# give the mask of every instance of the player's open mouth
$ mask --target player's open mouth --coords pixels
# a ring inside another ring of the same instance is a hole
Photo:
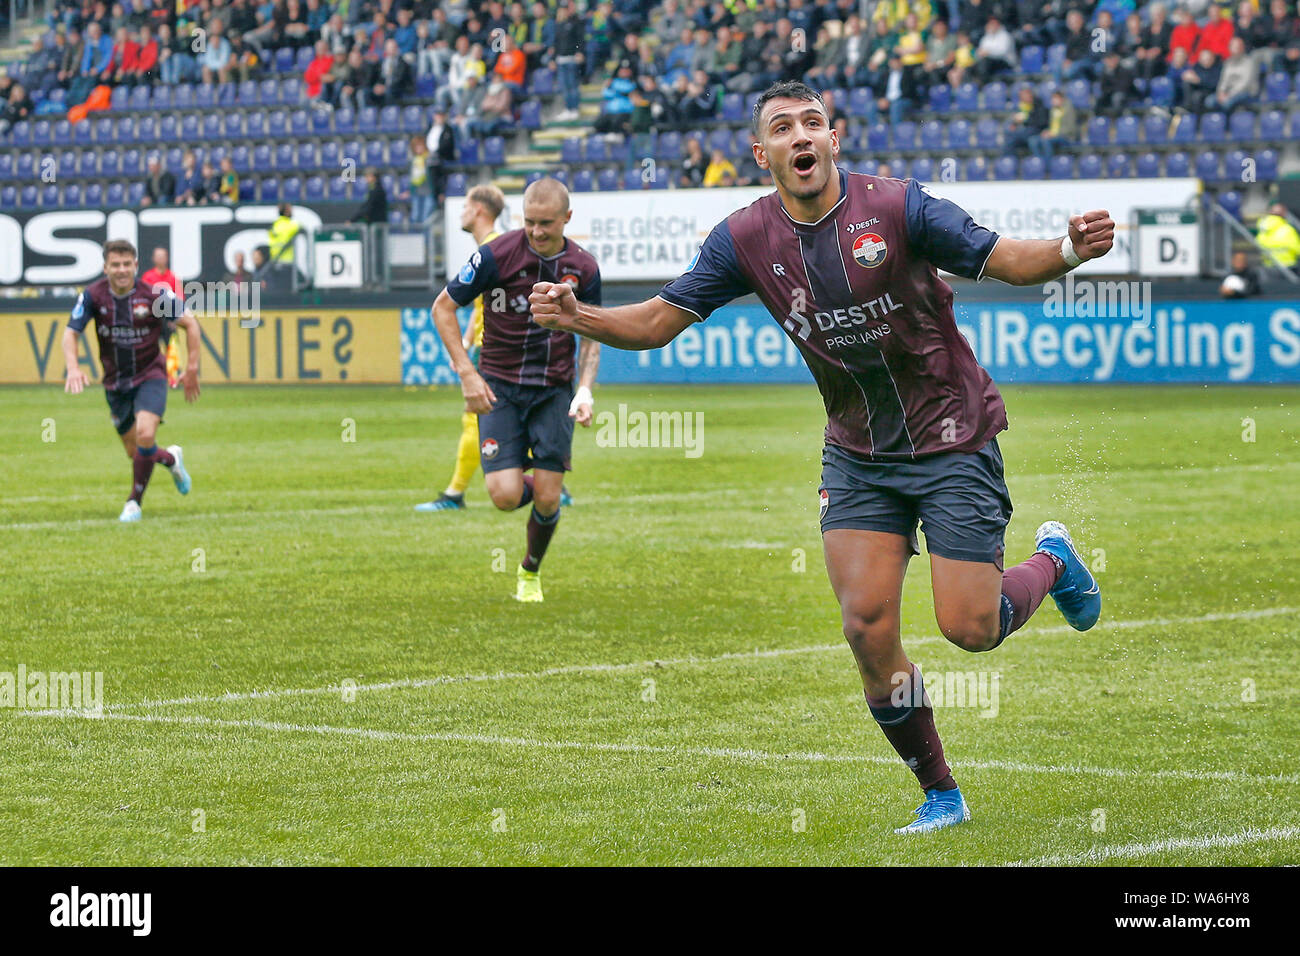
[[[816,166],[817,162],[817,157],[815,153],[811,152],[804,152],[795,156],[792,165],[796,173],[802,176],[810,175]]]

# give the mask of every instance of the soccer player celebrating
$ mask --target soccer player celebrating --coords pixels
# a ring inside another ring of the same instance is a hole
[[[570,470],[573,421],[590,428],[593,404],[592,392],[599,364],[599,344],[586,338],[578,351],[572,334],[540,327],[530,316],[529,296],[539,283],[568,290],[570,300],[600,306],[601,276],[593,256],[563,234],[572,215],[567,188],[556,180],[545,177],[529,185],[523,197],[524,228],[507,232],[481,246],[435,300],[433,311],[438,332],[460,378],[468,412],[478,415],[479,450],[489,496],[499,510],[514,510],[532,503],[527,529],[527,553],[517,573],[516,600],[543,601],[539,567],[559,521],[564,472]],[[483,296],[483,337],[478,369],[471,361],[461,337],[455,309]],[[578,389],[574,393],[575,350],[577,354]]]
[[[432,512],[464,509],[464,494],[477,467],[479,458],[478,415],[466,409],[462,416],[462,427],[453,474],[447,489],[435,500],[416,504],[415,511]],[[469,191],[461,214],[460,225],[462,231],[472,234],[476,245],[481,246],[501,235],[495,226],[505,206],[505,197],[499,188],[490,184],[479,184]],[[472,364],[476,367],[483,340],[483,298],[480,294],[474,301],[474,311],[462,342]]]
[[[1110,250],[1115,226],[1105,210],[1072,217],[1065,238],[1015,241],[980,227],[959,207],[915,182],[847,173],[834,166],[840,145],[819,95],[800,82],[780,82],[762,93],[753,109],[755,163],[772,174],[777,191],[730,215],[712,230],[689,269],[645,303],[606,309],[578,302],[564,284],[538,283],[529,299],[536,322],[626,349],[659,348],[733,298],[754,292],[800,350],[821,390],[827,414],[819,511],[828,573],[841,609],[843,630],[858,663],[870,712],[926,793],[913,821],[895,832],[929,832],[969,820],[970,811],[947,765],[920,671],[906,657],[900,639],[901,591],[918,521],[927,538],[936,616],[943,635],[967,651],[990,651],[1026,622],[1049,593],[1070,625],[1081,631],[1093,626],[1100,613],[1100,591],[1062,524],[1050,521],[1038,528],[1035,554],[1003,572],[1003,534],[1012,512],[996,435],[1008,426],[1002,398],[955,325],[951,291],[935,268],[973,279],[990,276],[1018,286],[1046,282]]]
[[[133,488],[118,520],[125,522],[141,521],[141,503],[155,464],[168,468],[181,495],[188,494],[192,482],[184,466],[181,447],[175,444],[162,451],[156,447],[156,431],[164,413],[167,394],[165,361],[159,344],[175,324],[186,330],[188,355],[183,381],[186,400],[193,403],[199,396],[200,328],[196,318],[162,282],[152,287],[137,277],[137,254],[132,242],[112,239],[103,246],[105,276],[86,287],[74,305],[62,342],[67,372],[65,392],[78,395],[89,382],[78,361],[78,340],[91,320],[95,320],[105,389],[112,421],[133,464]]]

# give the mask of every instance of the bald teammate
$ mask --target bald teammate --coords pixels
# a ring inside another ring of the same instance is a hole
[[[564,473],[570,469],[573,421],[590,428],[599,355],[599,343],[584,338],[579,353],[572,333],[540,327],[530,315],[529,295],[539,282],[566,287],[575,299],[597,306],[601,303],[601,275],[593,256],[563,234],[572,215],[567,188],[554,179],[544,178],[528,186],[523,199],[524,226],[483,243],[436,299],[433,310],[436,326],[462,384],[467,412],[478,414],[480,457],[490,498],[499,510],[514,510],[532,503],[527,529],[527,552],[517,572],[516,600],[527,602],[543,601],[539,567],[559,521]],[[477,369],[467,354],[455,310],[481,296],[483,300],[483,339]],[[574,391],[575,353],[578,388]]]
[[[800,351],[817,381],[828,414],[819,505],[827,569],[841,609],[843,630],[858,663],[870,712],[926,793],[913,821],[895,832],[922,833],[960,824],[971,815],[946,762],[920,672],[907,658],[900,637],[901,589],[919,521],[927,539],[936,617],[943,635],[965,651],[990,651],[1026,622],[1049,593],[1074,629],[1088,630],[1101,613],[1100,591],[1062,524],[1050,520],[1038,528],[1035,554],[1003,572],[1003,536],[1012,511],[996,435],[1008,426],[1002,398],[955,325],[951,290],[935,268],[974,279],[990,276],[1018,286],[1047,282],[1111,250],[1115,224],[1104,210],[1071,217],[1067,236],[1040,240],[1011,240],[978,225],[959,207],[914,181],[846,173],[834,165],[840,147],[820,95],[800,82],[782,82],[760,94],[752,115],[756,165],[771,172],[777,190],[729,216],[712,230],[688,271],[647,302],[606,309],[577,301],[566,286],[542,281],[529,297],[538,323],[626,349],[658,348],[732,299],[754,291]]]

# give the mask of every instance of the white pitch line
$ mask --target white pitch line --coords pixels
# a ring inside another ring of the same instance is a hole
[[[847,648],[842,642],[788,648],[725,653],[709,657],[691,657],[620,663],[596,663],[559,666],[542,670],[522,672],[498,672],[462,675],[444,675],[427,678],[406,678],[361,685],[348,689],[360,692],[380,692],[403,689],[415,689],[452,684],[536,679],[580,674],[615,673],[656,667],[706,665],[731,661],[769,658],[840,651]],[[106,711],[116,711],[210,703],[219,703],[341,693],[341,685],[334,685],[229,693],[217,695],[202,695],[105,705]],[[1193,617],[1100,621],[1092,632],[1252,619],[1298,614],[1299,608],[1282,607],[1230,612],[1217,612]],[[1060,625],[1019,632],[1025,636],[1074,633],[1068,625]],[[944,643],[945,639],[937,635],[903,639],[907,646]]]
[[[812,751],[779,753],[748,748],[686,747],[633,743],[551,740],[456,732],[420,733],[327,725],[310,725],[254,719],[234,720],[188,715],[127,714],[113,713],[87,714],[81,711],[22,711],[26,717],[77,717],[90,720],[120,720],[136,722],[352,737],[370,740],[421,743],[463,743],[529,749],[606,753],[674,755],[767,762],[836,763],[899,766],[898,757],[866,754],[829,754]],[[1229,771],[1124,769],[1078,765],[1041,765],[995,760],[953,761],[954,771],[998,771],[1112,778],[1171,779],[1195,782],[1227,782],[1300,785],[1300,775],[1266,775]]]
[[[1300,827],[1289,826],[1260,830],[1252,828],[1232,834],[1172,838],[1153,842],[1094,847],[1082,853],[1039,857],[1030,860],[1009,862],[1006,866],[1070,866],[1094,864],[1113,859],[1134,859],[1165,852],[1185,850],[1220,849],[1255,843],[1295,839],[1300,838]]]

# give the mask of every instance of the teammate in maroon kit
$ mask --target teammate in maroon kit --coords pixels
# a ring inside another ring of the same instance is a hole
[[[1007,424],[1002,398],[954,323],[951,288],[937,275],[936,267],[974,280],[989,276],[1020,286],[1050,281],[1112,248],[1115,225],[1104,210],[1071,217],[1067,236],[1044,241],[1004,238],[974,223],[962,209],[916,182],[846,173],[834,165],[840,147],[820,96],[801,82],[782,82],[764,92],[753,109],[754,160],[772,174],[777,191],[728,216],[708,235],[690,268],[647,303],[604,309],[577,301],[568,286],[541,281],[529,297],[536,322],[626,349],[658,348],[735,297],[754,292],[799,349],[816,381],[828,413],[819,506],[828,574],[841,608],[844,633],[857,660],[870,712],[926,793],[915,820],[895,832],[928,832],[967,821],[971,815],[946,763],[920,672],[905,656],[900,637],[901,591],[918,521],[927,538],[936,616],[943,635],[967,651],[989,651],[1024,624],[1049,592],[1072,627],[1086,631],[1100,615],[1100,591],[1062,524],[1050,520],[1039,527],[1033,556],[1003,571],[1003,536],[1012,511],[996,436]]]
[[[199,379],[200,328],[196,318],[164,283],[152,287],[137,277],[137,254],[132,242],[112,239],[104,244],[104,277],[90,284],[78,297],[62,340],[67,372],[65,392],[79,394],[89,381],[78,360],[78,340],[91,320],[95,321],[106,396],[114,425],[133,464],[132,492],[118,520],[135,523],[141,519],[141,502],[156,463],[168,468],[181,495],[188,494],[191,484],[179,444],[160,451],[156,445],[156,431],[164,413],[167,393],[166,364],[160,345],[176,325],[186,329],[188,362],[182,379],[187,402],[194,402],[200,394]]]
[[[563,234],[572,215],[567,188],[555,179],[543,178],[527,187],[523,200],[524,228],[504,233],[481,246],[435,300],[433,311],[439,334],[461,381],[466,411],[479,414],[480,458],[489,495],[497,509],[514,510],[532,504],[527,527],[527,553],[517,573],[516,600],[541,602],[540,565],[559,520],[564,473],[570,469],[573,421],[590,428],[600,344],[585,338],[577,357],[578,390],[574,392],[575,336],[539,326],[530,315],[529,296],[538,282],[561,285],[580,301],[598,306],[601,301],[601,275],[593,256]],[[455,310],[474,301],[483,296],[483,341],[477,370],[463,345]]]

